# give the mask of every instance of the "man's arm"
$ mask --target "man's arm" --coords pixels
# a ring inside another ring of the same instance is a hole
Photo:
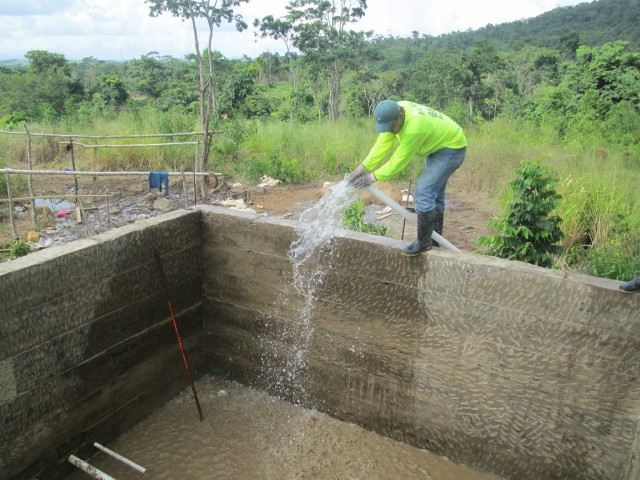
[[[424,136],[420,134],[405,134],[402,139],[402,141],[388,162],[374,172],[376,178],[380,181],[388,180],[399,173],[407,167],[407,166],[413,159],[420,146]]]
[[[391,133],[381,133],[378,137],[374,145],[365,159],[362,163],[367,170],[370,171],[374,170],[390,151],[393,147],[395,142],[395,135]]]

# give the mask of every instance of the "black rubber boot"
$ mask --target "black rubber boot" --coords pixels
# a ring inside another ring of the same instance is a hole
[[[439,211],[435,210],[435,215],[433,231],[439,234],[440,235],[442,235],[443,230],[444,216],[444,212]],[[433,245],[437,247],[439,247],[440,246],[438,242],[434,240],[432,240]]]
[[[409,256],[415,256],[432,249],[432,241],[431,237],[434,227],[435,211],[431,211],[429,212],[417,212],[417,240],[406,247],[402,250],[402,254]]]
[[[619,286],[619,289],[624,293],[635,293],[640,292],[640,276],[639,276],[634,279],[628,282],[624,283]]]

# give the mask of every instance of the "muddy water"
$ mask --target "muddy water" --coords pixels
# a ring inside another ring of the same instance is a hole
[[[157,479],[183,480],[226,479],[248,480],[263,479],[365,479],[476,480],[497,478],[451,462],[446,459],[372,433],[352,424],[341,422],[319,412],[298,407],[253,389],[213,377],[206,377],[196,384],[205,419],[200,423],[190,389],[186,390],[108,447],[146,468],[147,472],[142,474],[102,453],[90,459],[90,463],[118,480]],[[77,480],[91,478],[77,470],[66,480]]]

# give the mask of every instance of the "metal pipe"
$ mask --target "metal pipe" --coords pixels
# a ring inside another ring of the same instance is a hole
[[[369,185],[367,188],[370,193],[374,196],[397,212],[407,220],[417,225],[417,216],[407,210],[373,185]],[[435,231],[432,234],[433,240],[437,241],[440,246],[448,250],[458,253],[460,253],[460,250]]]
[[[174,329],[182,356],[183,362],[187,376],[191,386],[201,423],[203,420],[203,416],[202,411],[190,368],[189,367],[186,355],[178,327],[170,297],[167,282],[162,265],[161,258],[156,247],[155,253],[163,288],[168,304],[169,309],[171,316]]]
[[[68,462],[75,466],[94,478],[101,480],[116,480],[116,479],[96,468],[84,461],[73,455],[68,456]]]
[[[405,204],[405,208],[406,210],[409,204],[409,200],[411,195],[411,181],[410,179],[409,183],[406,200]],[[403,225],[402,229],[401,240],[404,240],[404,236],[406,223],[406,219],[403,219]]]
[[[98,443],[99,442],[94,442],[94,446],[103,452],[109,455],[125,464],[142,473],[146,473],[146,468],[143,467],[121,455]]]

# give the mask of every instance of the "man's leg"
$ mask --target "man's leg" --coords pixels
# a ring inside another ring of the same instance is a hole
[[[420,221],[420,213],[431,213],[433,222],[429,229],[423,229],[422,233],[426,233],[431,236],[432,232],[442,233],[444,218],[446,185],[450,177],[463,163],[466,153],[466,149],[443,149],[432,154],[425,160],[425,168],[418,179],[414,193],[416,211]],[[428,247],[421,251],[426,251],[431,247],[432,241],[428,238],[425,243],[429,243]],[[419,246],[415,245],[411,248],[404,249],[415,251]],[[427,217],[423,217],[423,224],[427,225]],[[419,227],[418,234],[422,232]]]

